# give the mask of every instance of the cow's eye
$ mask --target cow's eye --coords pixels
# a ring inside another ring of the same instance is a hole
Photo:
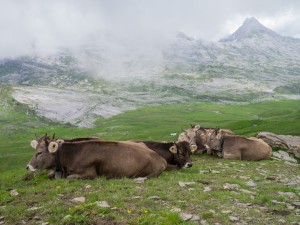
[[[37,156],[42,154],[42,152],[37,152],[36,154]]]

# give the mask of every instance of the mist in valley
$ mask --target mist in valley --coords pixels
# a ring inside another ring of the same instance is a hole
[[[260,1],[242,2],[237,0],[217,1],[176,0],[156,1],[117,0],[107,1],[39,1],[35,0],[23,1],[13,0],[0,2],[0,25],[2,32],[0,39],[0,83],[15,86],[13,96],[16,100],[26,104],[40,115],[61,122],[67,122],[80,126],[92,126],[96,118],[102,117],[106,118],[126,110],[151,105],[189,103],[208,101],[224,104],[243,104],[274,99],[300,99],[298,88],[300,84],[300,3],[296,1]]]

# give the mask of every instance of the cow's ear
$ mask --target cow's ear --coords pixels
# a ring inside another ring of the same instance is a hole
[[[195,153],[197,149],[197,145],[191,145],[190,148],[192,154],[194,154]]]
[[[54,142],[50,142],[49,146],[48,147],[48,151],[51,153],[55,153],[58,149],[58,143]]]
[[[169,148],[170,152],[172,152],[174,154],[178,153],[177,152],[177,147],[174,145]]]
[[[35,149],[36,149],[36,148],[38,144],[38,142],[36,140],[32,140],[31,143],[31,147]]]
[[[64,140],[63,139],[59,139],[55,141],[57,142],[56,143],[60,144],[64,143]]]

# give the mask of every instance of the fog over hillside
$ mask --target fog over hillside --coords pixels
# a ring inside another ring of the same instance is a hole
[[[89,5],[81,1],[53,1],[45,3],[33,0],[23,4],[16,0],[1,2],[0,13],[3,35],[0,39],[0,85],[15,85],[13,97],[17,100],[28,105],[40,115],[56,121],[67,122],[80,126],[92,126],[95,119],[99,117],[109,117],[127,110],[150,105],[188,103],[211,101],[223,104],[242,104],[273,99],[300,99],[300,46],[299,3],[295,1],[268,1],[243,4],[235,0],[219,2],[217,8],[215,0],[210,3],[202,1],[158,1],[145,2],[132,0],[125,3],[118,1],[89,1]],[[5,17],[11,22],[9,26],[3,22]],[[241,14],[250,16],[246,18]]]

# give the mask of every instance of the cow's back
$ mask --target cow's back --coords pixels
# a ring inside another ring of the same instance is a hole
[[[165,170],[167,164],[164,159],[154,152],[139,144],[127,142],[91,141],[76,144],[72,143],[63,143],[61,152],[65,152],[64,156],[64,164],[68,165],[69,173],[84,173],[84,170],[89,170],[91,176],[104,176],[108,178],[137,177],[153,177],[158,175]],[[72,151],[72,157],[67,153]],[[68,151],[64,150],[68,149]]]
[[[252,138],[248,138],[249,142],[249,149],[243,153],[243,159],[248,160],[261,160],[270,158],[272,154],[272,149],[268,144],[261,140],[254,137],[250,137]]]
[[[238,136],[229,136],[225,135],[227,136],[223,136],[224,140],[223,151],[223,157],[226,158],[230,159],[251,160],[259,160],[266,159],[270,158],[270,157],[272,153],[272,149],[266,143],[259,141],[261,140],[256,140],[252,138],[250,139]]]

